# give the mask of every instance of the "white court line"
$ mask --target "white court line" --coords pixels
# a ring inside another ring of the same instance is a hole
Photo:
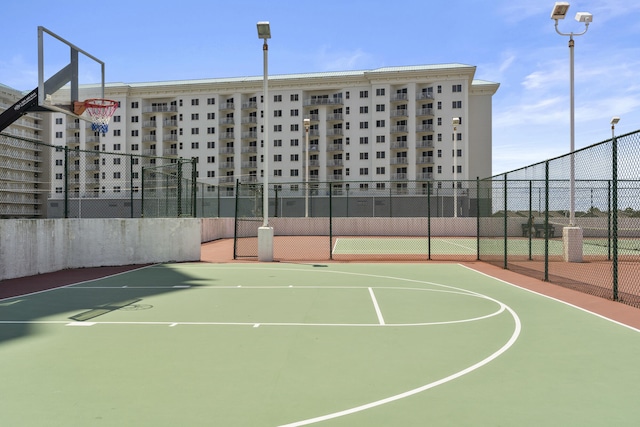
[[[462,248],[470,250],[474,250],[477,248],[473,247],[469,247],[458,243],[456,243],[453,241],[445,239],[441,239],[441,241],[445,242],[452,245],[461,247]]]
[[[371,297],[374,308],[375,309],[379,324],[381,325],[385,325],[385,322],[380,309],[376,298],[372,288],[370,286],[368,289]]]

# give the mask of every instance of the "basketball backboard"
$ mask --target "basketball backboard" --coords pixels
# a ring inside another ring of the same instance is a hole
[[[36,110],[61,112],[86,120],[91,120],[87,115],[82,116],[74,112],[74,102],[95,98],[104,98],[105,72],[104,62],[44,27],[38,26],[38,98]]]

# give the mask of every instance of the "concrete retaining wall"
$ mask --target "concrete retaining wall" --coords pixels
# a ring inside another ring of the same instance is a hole
[[[0,221],[0,280],[38,274],[72,268],[140,264],[146,263],[196,261],[200,260],[201,228],[201,219],[186,218],[184,219],[47,219],[43,220],[31,219],[9,219]]]

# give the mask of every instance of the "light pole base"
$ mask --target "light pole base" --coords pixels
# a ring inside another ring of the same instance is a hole
[[[579,227],[575,226],[563,227],[563,257],[565,262],[583,262],[583,230]]]
[[[273,227],[263,227],[258,228],[258,261],[263,262],[273,262],[273,240],[274,232]]]

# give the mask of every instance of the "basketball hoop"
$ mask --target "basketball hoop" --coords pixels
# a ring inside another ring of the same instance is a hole
[[[82,103],[85,111],[88,113],[91,118],[92,124],[92,130],[95,132],[101,132],[103,135],[107,133],[110,120],[118,106],[118,102],[116,101],[105,99],[87,99]]]

